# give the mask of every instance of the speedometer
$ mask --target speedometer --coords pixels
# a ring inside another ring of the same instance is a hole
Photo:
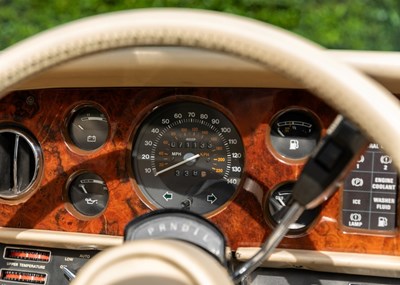
[[[175,101],[156,108],[147,116],[136,132],[132,153],[132,166],[137,186],[141,196],[145,202],[154,208],[179,208],[189,210],[201,214],[209,214],[221,208],[234,197],[240,183],[244,165],[244,152],[242,140],[236,128],[224,113],[210,105],[201,102]]]

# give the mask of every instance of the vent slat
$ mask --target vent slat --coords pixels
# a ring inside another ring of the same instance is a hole
[[[16,134],[15,137],[14,149],[13,162],[13,192],[16,196],[19,192],[18,185],[18,156],[19,142],[19,138],[20,138],[19,134]]]

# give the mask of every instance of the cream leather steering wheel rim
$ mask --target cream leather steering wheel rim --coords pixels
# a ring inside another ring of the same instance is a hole
[[[359,126],[374,141],[384,146],[386,152],[391,155],[398,170],[400,170],[400,153],[397,148],[400,140],[400,129],[398,125],[400,118],[400,103],[393,95],[370,79],[351,68],[333,60],[323,53],[321,48],[294,35],[272,26],[240,17],[211,12],[181,9],[151,9],[147,10],[136,10],[106,14],[74,22],[38,35],[6,50],[0,56],[0,98],[26,79],[49,68],[89,54],[126,47],[143,46],[179,46],[194,47],[228,54],[250,60],[273,69],[299,82]]]
[[[0,56],[0,98],[5,96],[8,91],[16,89],[21,82],[51,67],[91,54],[125,47],[146,46],[179,46],[202,49],[224,53],[246,59],[277,71],[301,83],[330,105],[355,123],[376,142],[382,145],[387,153],[392,156],[395,165],[400,172],[400,153],[398,149],[400,138],[400,107],[399,100],[375,82],[351,68],[332,60],[321,48],[298,37],[275,27],[244,18],[212,12],[171,9],[150,9],[121,12],[98,16],[68,24],[41,34],[6,50]]]
[[[232,284],[231,280],[227,272],[219,262],[203,250],[194,246],[181,241],[171,240],[139,240],[141,241],[128,242],[120,246],[108,249],[100,253],[90,260],[80,271],[77,277],[70,285],[118,285],[139,284],[154,285],[158,284],[173,285],[210,285],[214,284],[225,285]]]

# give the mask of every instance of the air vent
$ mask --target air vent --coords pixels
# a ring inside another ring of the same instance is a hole
[[[38,143],[28,133],[28,132],[16,127],[0,128],[0,198],[9,200],[13,200],[21,198],[27,195],[34,187],[38,183],[39,172],[42,160],[42,154]]]

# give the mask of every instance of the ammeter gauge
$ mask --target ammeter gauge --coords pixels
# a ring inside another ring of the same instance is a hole
[[[108,137],[109,129],[109,124],[105,114],[96,107],[92,106],[86,106],[77,109],[73,112],[68,122],[68,134],[70,139],[75,146],[79,149],[86,151],[93,151],[101,147],[106,141]]]

